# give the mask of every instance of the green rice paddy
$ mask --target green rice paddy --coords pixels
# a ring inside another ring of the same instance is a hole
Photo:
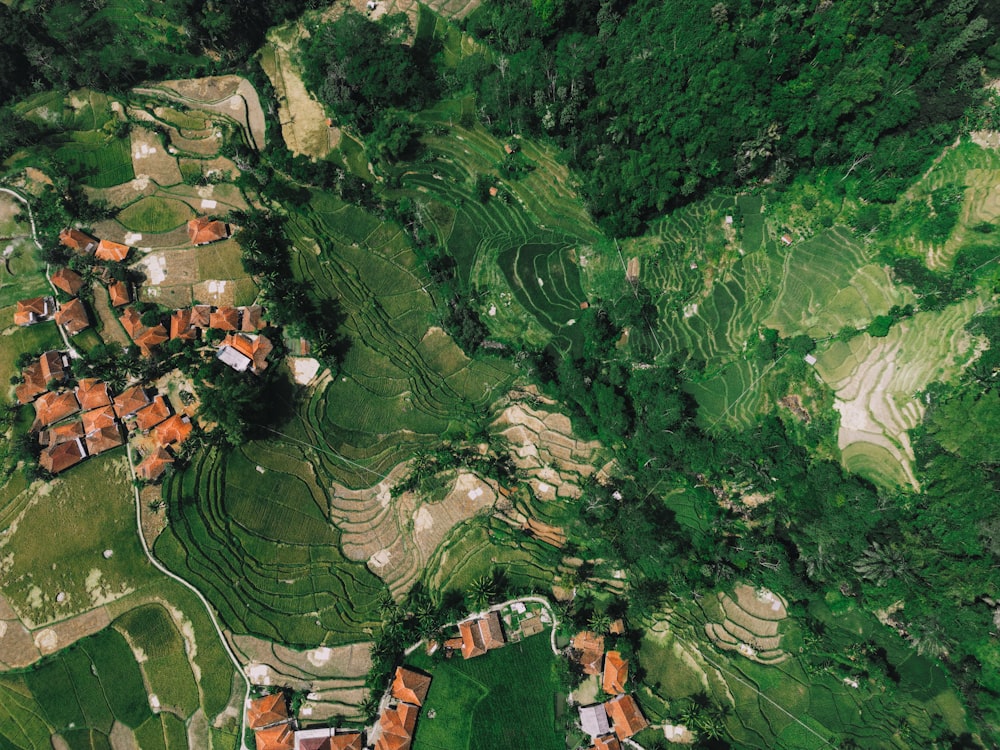
[[[500,748],[531,747],[540,750],[562,750],[565,746],[564,729],[556,724],[556,707],[561,699],[553,668],[556,657],[552,652],[547,634],[540,634],[466,661],[457,656],[447,661],[433,661],[422,654],[411,663],[429,672],[433,679],[418,722],[414,750],[496,750]],[[432,709],[436,713],[433,719],[427,716]]]

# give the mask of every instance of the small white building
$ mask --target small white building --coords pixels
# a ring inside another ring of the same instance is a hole
[[[217,356],[218,359],[233,369],[239,372],[244,372],[249,368],[253,360],[229,345],[220,347]]]
[[[610,725],[606,709],[603,703],[586,706],[580,706],[579,711],[580,722],[582,730],[593,738],[607,734],[611,731]]]

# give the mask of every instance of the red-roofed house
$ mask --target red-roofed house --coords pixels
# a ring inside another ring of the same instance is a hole
[[[608,715],[612,722],[614,731],[620,740],[631,737],[646,727],[648,723],[632,695],[621,695],[604,703]]]
[[[76,392],[77,398],[83,410],[89,410],[110,405],[111,401],[108,391],[107,384],[96,378],[83,378],[77,382]]]
[[[66,379],[69,366],[69,361],[67,357],[60,352],[55,350],[51,350],[44,353],[39,360],[41,374],[46,382],[53,381],[61,382]]]
[[[38,436],[39,444],[52,447],[68,441],[83,438],[85,437],[85,429],[82,421],[75,421],[70,423],[54,427],[47,430],[43,430]]]
[[[416,706],[405,703],[401,703],[394,706],[388,707],[382,712],[379,722],[380,733],[375,745],[375,750],[407,750],[411,747],[413,734],[419,710]]]
[[[263,314],[263,308],[259,305],[252,305],[239,308],[241,315],[241,330],[244,332],[255,332],[264,327]]]
[[[170,408],[163,396],[158,393],[153,399],[151,403],[136,412],[135,416],[138,429],[146,431],[151,429],[162,422],[170,416]]]
[[[74,393],[68,391],[61,393],[47,392],[38,398],[34,403],[36,418],[31,428],[33,432],[59,421],[79,411],[79,406]]]
[[[129,246],[103,239],[99,243],[96,250],[95,257],[100,260],[116,262],[121,262],[126,259],[131,249]]]
[[[290,725],[286,723],[262,729],[256,731],[255,736],[257,750],[294,750],[294,733]]]
[[[603,691],[609,695],[618,695],[624,693],[628,674],[628,660],[623,659],[619,651],[609,651],[606,656],[603,675],[602,686]]]
[[[66,332],[70,336],[74,336],[86,329],[90,325],[86,310],[82,302],[79,298],[74,298],[61,306],[59,310],[55,313],[55,320]]]
[[[26,326],[47,320],[55,310],[55,303],[51,297],[41,296],[17,301],[14,316],[14,323],[19,326]]]
[[[343,731],[338,734],[336,729],[328,727],[303,730],[295,730],[294,750],[364,750],[363,734],[352,731]]]
[[[459,623],[459,629],[462,640],[462,649],[463,658],[467,659],[484,654],[488,651],[502,646],[506,643],[498,611],[491,611],[484,616],[470,621]]]
[[[192,313],[191,320],[191,325],[201,329],[206,329],[210,327],[212,309],[210,305],[194,305],[191,309]]]
[[[617,737],[613,735],[605,735],[605,736],[593,738],[593,750],[621,750],[621,745]]]
[[[47,391],[47,381],[42,372],[42,368],[40,362],[36,360],[30,363],[23,368],[21,372],[23,382],[16,387],[15,391],[19,404],[26,404],[32,401],[39,395]]]
[[[153,348],[169,340],[169,336],[165,327],[158,323],[157,325],[149,328],[144,328],[133,338],[134,342],[138,345],[143,356],[149,356]]]
[[[82,413],[82,420],[83,427],[86,434],[108,428],[116,426],[116,419],[113,407],[107,405]]]
[[[89,455],[97,455],[101,453],[124,444],[124,440],[117,425],[113,424],[88,433],[85,439],[87,450]]]
[[[107,286],[110,297],[112,307],[119,307],[128,304],[131,300],[128,287],[123,281],[115,280]]]
[[[51,274],[50,279],[53,285],[71,296],[76,296],[83,284],[83,279],[79,274],[69,268],[61,267]]]
[[[190,435],[193,429],[193,425],[187,415],[174,414],[153,429],[153,435],[158,444],[163,447],[170,445],[183,443]]]
[[[357,732],[349,732],[341,734],[334,734],[330,739],[330,750],[363,750],[364,746],[363,735]]]
[[[247,721],[250,728],[256,730],[289,721],[288,706],[282,693],[273,693],[250,701],[247,706]]]
[[[189,221],[187,226],[188,236],[193,245],[203,245],[229,237],[229,231],[228,227],[224,222],[206,217],[199,217]]]
[[[134,339],[137,334],[144,328],[141,320],[141,316],[134,307],[127,307],[120,317],[120,321],[127,334]]]
[[[80,438],[44,449],[39,456],[39,463],[42,468],[54,474],[60,473],[83,460],[88,455]]]
[[[149,403],[150,399],[145,390],[139,386],[133,386],[125,391],[115,398],[113,403],[116,414],[121,419],[130,416]]]
[[[571,644],[573,650],[577,652],[577,657],[583,668],[584,673],[588,675],[601,675],[604,652],[604,637],[589,631],[582,631],[573,637]]]
[[[225,331],[235,331],[239,329],[239,312],[238,308],[230,306],[224,306],[218,308],[211,313],[209,327],[215,329]]]
[[[59,237],[61,244],[75,251],[86,254],[92,253],[98,245],[98,241],[89,235],[77,229],[72,228],[68,228],[61,231]]]
[[[141,479],[151,482],[157,480],[174,460],[172,456],[166,450],[161,447],[156,447],[136,468],[136,475]]]
[[[391,687],[391,694],[393,698],[402,702],[421,706],[426,698],[431,681],[430,676],[405,667],[401,666],[396,669],[394,680]]]
[[[197,329],[191,325],[192,312],[191,308],[176,309],[170,316],[169,333],[171,339],[191,340],[197,338],[199,333]]]

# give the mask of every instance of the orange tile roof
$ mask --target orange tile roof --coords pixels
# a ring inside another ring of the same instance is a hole
[[[86,434],[93,432],[109,427],[115,426],[116,422],[115,412],[112,406],[107,405],[89,411],[85,411],[82,415],[82,423]]]
[[[195,305],[191,307],[192,314],[191,321],[191,325],[202,329],[210,327],[211,313],[211,305]]]
[[[459,623],[459,630],[462,642],[461,650],[463,658],[467,659],[482,655],[487,652],[482,641],[482,636],[476,620]]]
[[[648,723],[632,695],[621,695],[606,702],[605,706],[609,717],[612,721],[615,734],[621,739],[625,739],[631,737],[646,727]]]
[[[47,381],[42,372],[42,368],[39,361],[35,360],[24,367],[21,372],[24,382],[18,385],[15,390],[16,396],[20,404],[26,404],[32,401],[39,395],[47,391]]]
[[[67,375],[68,359],[60,352],[53,349],[42,354],[39,359],[40,371],[42,376],[46,382],[53,380],[64,381]]]
[[[59,421],[79,411],[79,405],[74,394],[68,391],[60,393],[48,392],[39,397],[34,403],[36,418],[32,426],[32,430],[36,431],[41,428]]]
[[[83,460],[86,456],[86,451],[81,440],[75,439],[43,450],[39,457],[39,463],[42,468],[54,474],[59,473]]]
[[[85,437],[85,429],[83,423],[79,421],[75,421],[68,424],[53,427],[40,433],[39,438],[39,443],[43,445],[54,446],[72,440]]]
[[[625,624],[623,619],[619,618],[612,622],[609,628],[609,633],[615,635],[621,635],[625,633]]]
[[[406,703],[402,703],[387,708],[382,712],[379,722],[381,733],[375,746],[376,750],[406,750],[410,747],[419,709],[415,706]]]
[[[227,226],[224,222],[206,217],[200,217],[188,221],[187,230],[190,241],[196,245],[201,245],[223,239],[229,236],[229,231]]]
[[[627,680],[628,672],[628,660],[623,659],[619,651],[609,651],[606,656],[602,682],[602,688],[605,693],[609,695],[617,695],[625,692],[625,684]]]
[[[211,315],[209,327],[219,330],[226,331],[236,331],[239,327],[239,310],[231,306],[218,307]]]
[[[99,243],[96,250],[95,257],[100,260],[119,262],[124,261],[132,248],[126,245],[103,239]]]
[[[259,305],[252,305],[239,308],[241,312],[241,330],[244,332],[254,332],[264,327],[263,317],[263,308]]]
[[[394,680],[391,687],[391,696],[400,701],[420,706],[426,698],[431,681],[430,676],[405,667],[401,666],[396,669]]]
[[[116,413],[119,418],[123,418],[133,414],[150,402],[149,396],[141,386],[133,386],[122,393],[114,399],[114,408]]]
[[[157,346],[169,340],[169,336],[166,329],[163,325],[159,324],[150,328],[146,328],[138,333],[133,339],[140,349],[141,353],[145,356],[149,356],[153,347]]]
[[[95,409],[99,407],[110,405],[111,401],[108,389],[107,384],[96,378],[82,378],[77,383],[76,392],[77,398],[83,410]]]
[[[138,477],[147,481],[153,481],[160,477],[166,469],[168,465],[172,464],[174,459],[167,451],[160,447],[156,447],[136,468],[136,473]]]
[[[130,303],[130,296],[128,286],[122,281],[116,280],[107,286],[110,297],[112,307],[118,307]]]
[[[64,246],[82,253],[92,253],[98,244],[97,240],[89,235],[75,228],[68,228],[62,230],[59,235],[59,240]]]
[[[295,733],[295,750],[329,750],[333,747],[332,742],[332,728],[324,728],[326,729],[306,730],[297,730]]]
[[[287,705],[283,693],[274,693],[252,700],[247,707],[247,721],[251,729],[258,729],[276,724],[280,722],[287,721],[289,717]]]
[[[592,675],[601,674],[602,662],[604,651],[604,638],[589,631],[582,631],[572,638],[572,649],[580,653],[578,657],[585,674]]]
[[[255,733],[256,744],[257,750],[294,750],[294,732],[288,723],[259,730]]]
[[[83,302],[78,298],[75,298],[62,305],[55,315],[56,322],[65,329],[68,335],[74,336],[89,327],[90,323]]]
[[[162,395],[158,394],[153,398],[151,403],[136,412],[135,416],[137,427],[142,430],[149,430],[162,422],[170,416],[170,410],[169,406]]]
[[[133,339],[138,332],[142,330],[143,326],[141,316],[134,307],[127,307],[123,312],[120,318],[121,323],[127,334]]]
[[[198,337],[198,329],[191,327],[192,310],[191,308],[176,309],[171,315],[170,320],[169,334],[171,339],[175,339],[190,340]]]
[[[271,341],[263,335],[258,335],[253,342],[253,352],[252,356],[255,371],[260,372],[267,368],[268,365],[267,358],[273,350],[273,345]]]
[[[593,743],[593,750],[621,750],[621,745],[617,737],[613,735],[604,735],[606,736],[594,738]]]
[[[456,638],[450,638],[445,640],[443,644],[444,648],[448,649],[457,650],[461,650],[463,642],[463,637],[458,637]]]
[[[185,415],[174,414],[166,420],[158,425],[153,430],[153,434],[159,445],[166,447],[167,445],[183,443],[189,436],[194,427],[189,418]]]
[[[50,278],[53,285],[60,289],[69,295],[75,296],[83,285],[83,279],[79,274],[69,268],[61,267],[51,274]]]
[[[331,737],[329,746],[330,750],[362,750],[364,746],[362,734],[357,732],[350,732],[352,733],[336,734]]]
[[[34,298],[26,299],[17,301],[14,317],[15,324],[21,326],[26,326],[46,318],[51,314],[54,308],[54,304],[50,297],[41,296]]]
[[[88,454],[92,455],[96,455],[124,444],[124,440],[117,425],[103,427],[93,432],[87,434],[85,440]]]

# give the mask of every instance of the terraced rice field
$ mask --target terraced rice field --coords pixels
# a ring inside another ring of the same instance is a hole
[[[874,338],[865,334],[846,342],[833,342],[817,354],[816,371],[836,393],[835,407],[841,414],[839,444],[845,466],[850,470],[880,482],[918,486],[912,468],[913,452],[907,432],[920,424],[925,410],[918,394],[932,382],[947,380],[960,372],[974,354],[976,343],[963,327],[984,305],[979,299],[971,298],[939,312],[924,312],[894,326],[885,338]]]
[[[172,522],[156,543],[155,552],[166,564],[195,582],[215,604],[227,628],[237,634],[258,635],[274,641],[304,647],[339,644],[358,640],[378,620],[374,605],[383,586],[364,566],[346,561],[338,546],[338,532],[324,520],[322,491],[302,478],[309,476],[304,465],[287,466],[288,457],[265,446],[252,446],[227,454],[214,450],[200,452],[187,470],[173,477],[164,487]],[[293,473],[281,472],[282,464]]]
[[[434,307],[423,273],[397,227],[329,197],[317,196],[306,210],[293,216],[290,226],[298,252],[293,256],[297,275],[307,279],[321,295],[339,300],[347,317],[345,325],[352,342],[338,378],[326,380],[312,392],[302,423],[304,442],[329,449],[317,453],[317,472],[348,487],[369,487],[411,454],[415,445],[436,443],[449,426],[461,424],[490,403],[513,374],[508,362],[469,360],[455,344],[435,330]]]

